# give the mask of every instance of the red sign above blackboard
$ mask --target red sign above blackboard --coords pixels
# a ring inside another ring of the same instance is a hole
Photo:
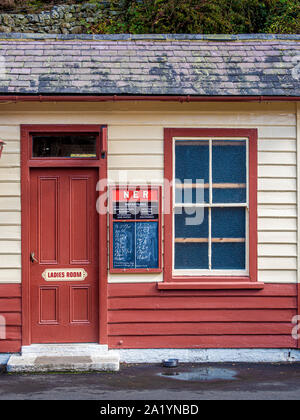
[[[116,220],[149,220],[158,219],[159,215],[159,188],[121,188],[119,187],[112,190],[112,204],[113,218]]]
[[[124,188],[118,187],[112,191],[113,196],[112,197],[113,201],[124,201],[126,202],[131,201],[135,202],[136,201],[151,202],[155,201],[158,202],[159,200],[159,196],[157,187],[155,188],[142,188],[138,189],[129,187],[128,188]]]

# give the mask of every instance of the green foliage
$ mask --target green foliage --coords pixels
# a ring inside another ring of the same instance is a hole
[[[33,1],[28,1],[27,7],[33,11],[35,11],[39,10],[43,7],[44,3],[42,0],[35,0]]]
[[[135,34],[146,33],[198,33],[202,34],[219,33],[227,34],[246,33],[300,33],[300,0],[123,0],[120,7],[120,0],[110,0],[110,11],[119,11],[118,15],[112,17],[111,14],[104,16],[95,25],[91,25],[89,29],[92,33],[131,33]],[[89,2],[100,3],[94,0]]]
[[[54,4],[67,4],[92,3],[97,5],[99,13],[95,13],[95,19],[93,23],[82,22],[82,25],[88,33],[131,33],[135,34],[146,33],[185,33],[216,34],[221,33],[225,34],[248,33],[300,33],[300,0],[107,0],[109,6],[104,8],[102,0],[33,0],[29,1],[17,0],[0,0],[0,10],[35,12],[51,8]]]
[[[269,15],[266,22],[266,32],[273,33],[300,33],[300,1],[290,0],[279,0],[271,2],[273,3],[272,14]]]

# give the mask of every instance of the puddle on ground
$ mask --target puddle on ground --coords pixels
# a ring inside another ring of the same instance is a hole
[[[193,370],[187,372],[169,371],[165,371],[157,374],[162,377],[166,377],[178,380],[187,381],[216,381],[220,380],[227,381],[236,379],[237,372],[233,370],[229,369],[213,368],[210,367],[206,368],[197,368]]]

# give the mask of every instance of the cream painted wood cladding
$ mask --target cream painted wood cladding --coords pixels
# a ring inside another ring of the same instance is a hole
[[[131,183],[151,183],[163,184],[163,136],[165,127],[196,127],[257,128],[259,137],[258,144],[258,255],[259,281],[285,283],[293,283],[297,280],[297,104],[293,103],[202,103],[155,103],[128,102],[124,103],[43,103],[39,104],[19,103],[0,103],[0,138],[7,142],[0,164],[0,283],[19,283],[21,279],[21,218],[20,195],[20,124],[108,124],[108,178],[114,181],[119,181],[119,175],[126,176]],[[109,274],[109,282],[150,282],[163,280],[162,274],[115,275]],[[300,112],[298,104],[298,119]]]

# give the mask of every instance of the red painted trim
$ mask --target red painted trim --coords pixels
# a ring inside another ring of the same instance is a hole
[[[217,290],[226,289],[255,289],[259,290],[264,288],[264,283],[246,282],[232,282],[216,281],[214,282],[183,282],[185,283],[177,282],[173,282],[157,283],[158,290],[182,290],[187,289],[210,290],[219,289]],[[218,279],[213,278],[216,280]]]
[[[107,275],[108,277],[107,257],[108,253],[107,240],[107,214],[100,215],[99,216],[99,248],[100,252],[99,261],[99,279],[100,277],[99,289],[99,344],[108,344],[108,315],[107,311],[108,287]],[[102,126],[101,135],[101,156],[99,172],[99,180],[107,180],[107,153],[102,154],[107,147],[108,133],[107,126]],[[105,181],[104,191],[100,193],[107,193],[108,189],[107,185],[107,181]]]
[[[29,283],[30,269],[29,261],[30,249],[30,172],[28,163],[30,150],[29,149],[30,140],[29,135],[29,131],[23,126],[21,126],[21,240],[22,254],[21,258],[22,270],[22,345],[31,345],[31,325],[30,302],[30,287]]]
[[[217,290],[172,290],[158,291],[156,282],[151,283],[131,283],[109,284],[108,289],[108,298],[118,298],[145,297],[150,298],[160,296],[166,298],[178,296],[183,296],[187,298],[187,300],[191,297],[215,297],[222,296],[227,298],[239,296],[242,297],[248,296],[259,297],[292,297],[296,299],[297,295],[297,285],[290,283],[266,283],[263,289],[259,290],[243,289]]]
[[[251,281],[257,281],[258,264],[257,247],[258,238],[257,237],[257,186],[258,170],[257,151],[258,129],[253,129],[245,136],[249,137],[249,168],[248,172],[249,180],[249,229],[248,227],[249,241],[248,249],[249,255],[249,276]]]
[[[246,281],[257,282],[257,136],[258,138],[257,129],[242,129],[212,128],[165,128],[164,133],[164,177],[171,183],[173,179],[173,159],[172,146],[174,137],[245,137],[249,138],[249,233],[249,277],[243,277],[242,281]],[[202,276],[191,277],[191,276],[182,277],[173,276],[172,269],[172,247],[173,215],[171,210],[164,215],[165,227],[164,249],[164,281],[169,282],[184,281],[188,282],[226,281],[230,283],[241,281],[241,277],[231,276],[214,277]],[[172,187],[168,190],[168,185],[165,185],[165,196],[164,208],[172,210]]]
[[[55,125],[37,125],[21,125],[21,198],[22,218],[21,227],[22,235],[21,239],[22,249],[22,345],[31,345],[30,289],[29,284],[30,264],[30,168],[35,167],[93,167],[98,168],[98,173],[99,179],[107,179],[107,156],[100,156],[101,149],[106,142],[107,145],[107,127],[98,125],[69,125],[65,124]],[[99,160],[83,159],[70,160],[70,159],[32,159],[31,133],[51,133],[67,132],[86,133],[98,133],[100,140],[98,147],[99,149]],[[99,274],[100,278],[99,287],[99,342],[102,344],[107,344],[107,267],[106,214],[99,214],[100,243],[99,250]]]
[[[256,102],[291,101],[295,102],[300,100],[299,96],[240,96],[200,96],[178,95],[173,96],[169,95],[110,95],[107,96],[99,95],[26,95],[0,95],[0,102],[5,102],[9,101],[16,102],[95,102],[140,101],[152,101],[185,102]]]
[[[117,269],[113,268],[113,225],[114,221],[113,216],[113,189],[118,188],[128,188],[132,189],[135,185],[127,185],[129,186],[121,185],[110,187],[109,198],[110,215],[109,218],[109,229],[110,251],[110,255],[109,259],[110,263],[110,273],[117,274],[133,273],[137,274],[162,273],[162,187],[154,185],[138,185],[139,188],[149,188],[158,189],[159,205],[159,217],[158,221],[159,237],[158,239],[159,243],[159,267],[150,269]],[[119,220],[115,222],[122,223],[135,223],[131,220]],[[145,222],[157,222],[157,220],[145,220]]]

